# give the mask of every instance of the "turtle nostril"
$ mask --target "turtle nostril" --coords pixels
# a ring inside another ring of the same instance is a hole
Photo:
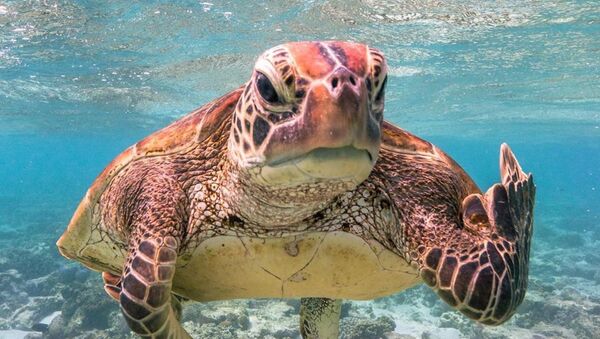
[[[336,77],[332,79],[332,88],[336,89],[335,88],[337,87],[338,83],[338,78]]]
[[[354,76],[350,76],[349,79],[352,85],[356,85],[356,80]]]

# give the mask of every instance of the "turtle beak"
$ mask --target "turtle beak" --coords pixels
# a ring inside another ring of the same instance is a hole
[[[282,126],[275,131],[272,139],[279,142],[271,142],[264,151],[269,163],[279,162],[302,155],[319,148],[330,148],[334,149],[348,147],[366,151],[372,163],[376,161],[381,141],[381,124],[373,118],[368,107],[368,93],[364,80],[344,67],[340,67],[325,80],[314,85],[307,93],[303,109],[303,116],[294,124]]]
[[[324,86],[329,92],[329,97],[324,100],[326,109],[315,107],[313,113],[324,115],[324,120],[329,126],[329,131],[338,131],[339,140],[331,140],[335,143],[339,143],[343,146],[352,146],[358,149],[365,149],[373,161],[377,156],[380,143],[380,126],[378,122],[371,118],[368,107],[367,92],[364,80],[360,78],[344,67],[338,67],[327,80]]]

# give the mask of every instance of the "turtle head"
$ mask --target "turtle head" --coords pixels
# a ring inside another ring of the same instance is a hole
[[[240,167],[249,170],[255,182],[264,186],[287,187],[318,182],[341,181],[355,187],[368,177],[377,159],[380,147],[384,105],[384,95],[387,67],[382,53],[363,44],[333,41],[329,42],[300,42],[284,44],[268,50],[258,58],[250,80],[246,85],[235,111],[229,142],[230,155]]]

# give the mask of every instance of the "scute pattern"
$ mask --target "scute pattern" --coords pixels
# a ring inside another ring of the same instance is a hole
[[[134,249],[131,253],[124,271],[122,289],[120,296],[121,309],[129,326],[140,335],[156,338],[166,338],[176,332],[171,329],[181,327],[170,303],[172,279],[175,272],[177,243],[176,239],[170,236],[163,238],[146,238],[136,247],[134,240],[132,244]],[[148,251],[153,256],[147,256]]]

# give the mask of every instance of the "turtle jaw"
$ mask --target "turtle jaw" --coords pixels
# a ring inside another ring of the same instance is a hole
[[[373,154],[369,150],[357,148],[353,146],[332,148],[316,148],[302,155],[291,158],[280,159],[258,167],[259,171],[256,180],[259,185],[271,187],[291,187],[306,184],[330,181],[341,181],[348,182],[349,188],[356,187],[368,177],[377,159],[377,154]]]

